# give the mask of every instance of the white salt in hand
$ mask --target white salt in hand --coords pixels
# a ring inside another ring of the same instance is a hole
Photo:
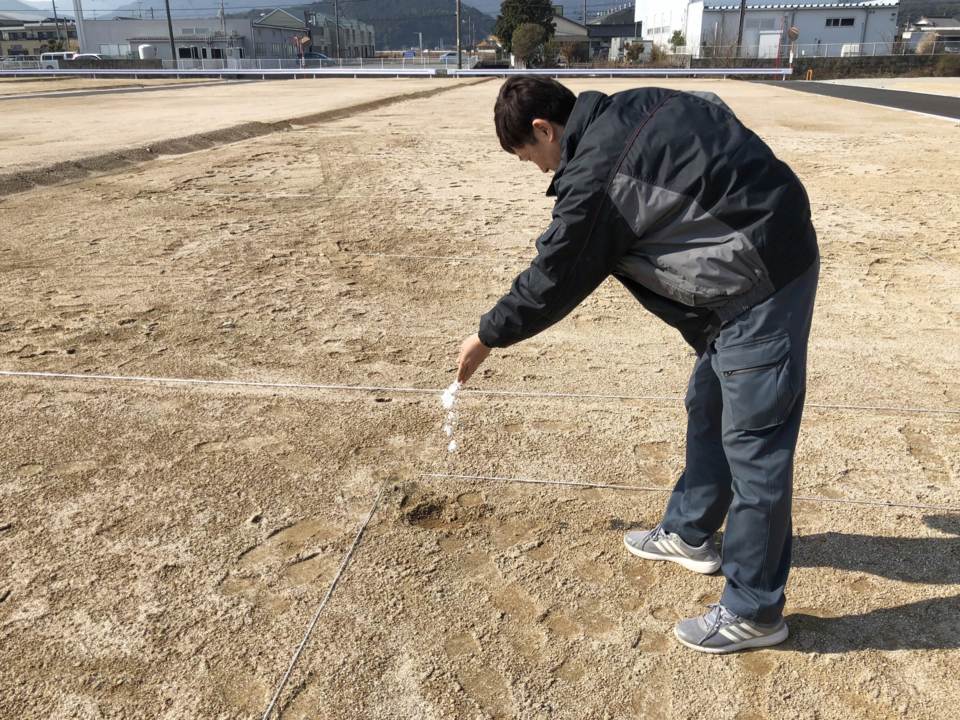
[[[448,452],[453,452],[457,450],[458,446],[453,437],[457,422],[457,415],[455,409],[456,402],[462,385],[459,381],[455,381],[444,391],[441,397],[441,401],[443,406],[447,411],[446,421],[442,429],[446,436],[451,438],[448,448]]]

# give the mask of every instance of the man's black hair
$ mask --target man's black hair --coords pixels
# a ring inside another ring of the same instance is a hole
[[[535,141],[532,125],[532,120],[539,118],[565,126],[574,106],[577,97],[567,88],[551,78],[539,76],[514,76],[507,79],[501,88],[494,109],[496,131],[502,148],[510,153],[515,153],[515,149]]]

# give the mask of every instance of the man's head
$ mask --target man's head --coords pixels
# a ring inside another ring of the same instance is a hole
[[[561,159],[560,144],[564,128],[575,104],[576,97],[569,89],[552,79],[538,76],[515,76],[507,79],[501,88],[494,110],[496,131],[502,147],[508,152],[516,155],[522,160],[533,161],[543,172],[556,171]]]

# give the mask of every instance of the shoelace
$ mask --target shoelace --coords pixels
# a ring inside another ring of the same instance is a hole
[[[660,539],[664,537],[668,534],[664,529],[663,531],[662,523],[658,523],[652,530],[649,536],[650,541],[655,541]]]
[[[708,605],[708,616],[715,613],[715,617],[711,623],[710,634],[717,632],[720,626],[726,624],[736,622],[740,619],[737,615],[730,612],[719,603],[716,603]]]

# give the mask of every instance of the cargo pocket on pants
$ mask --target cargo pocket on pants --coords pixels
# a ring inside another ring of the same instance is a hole
[[[789,335],[783,334],[733,346],[716,349],[716,359],[724,405],[729,414],[733,430],[762,430],[777,426],[785,421],[793,406],[797,395],[794,381],[791,375],[790,340]]]

